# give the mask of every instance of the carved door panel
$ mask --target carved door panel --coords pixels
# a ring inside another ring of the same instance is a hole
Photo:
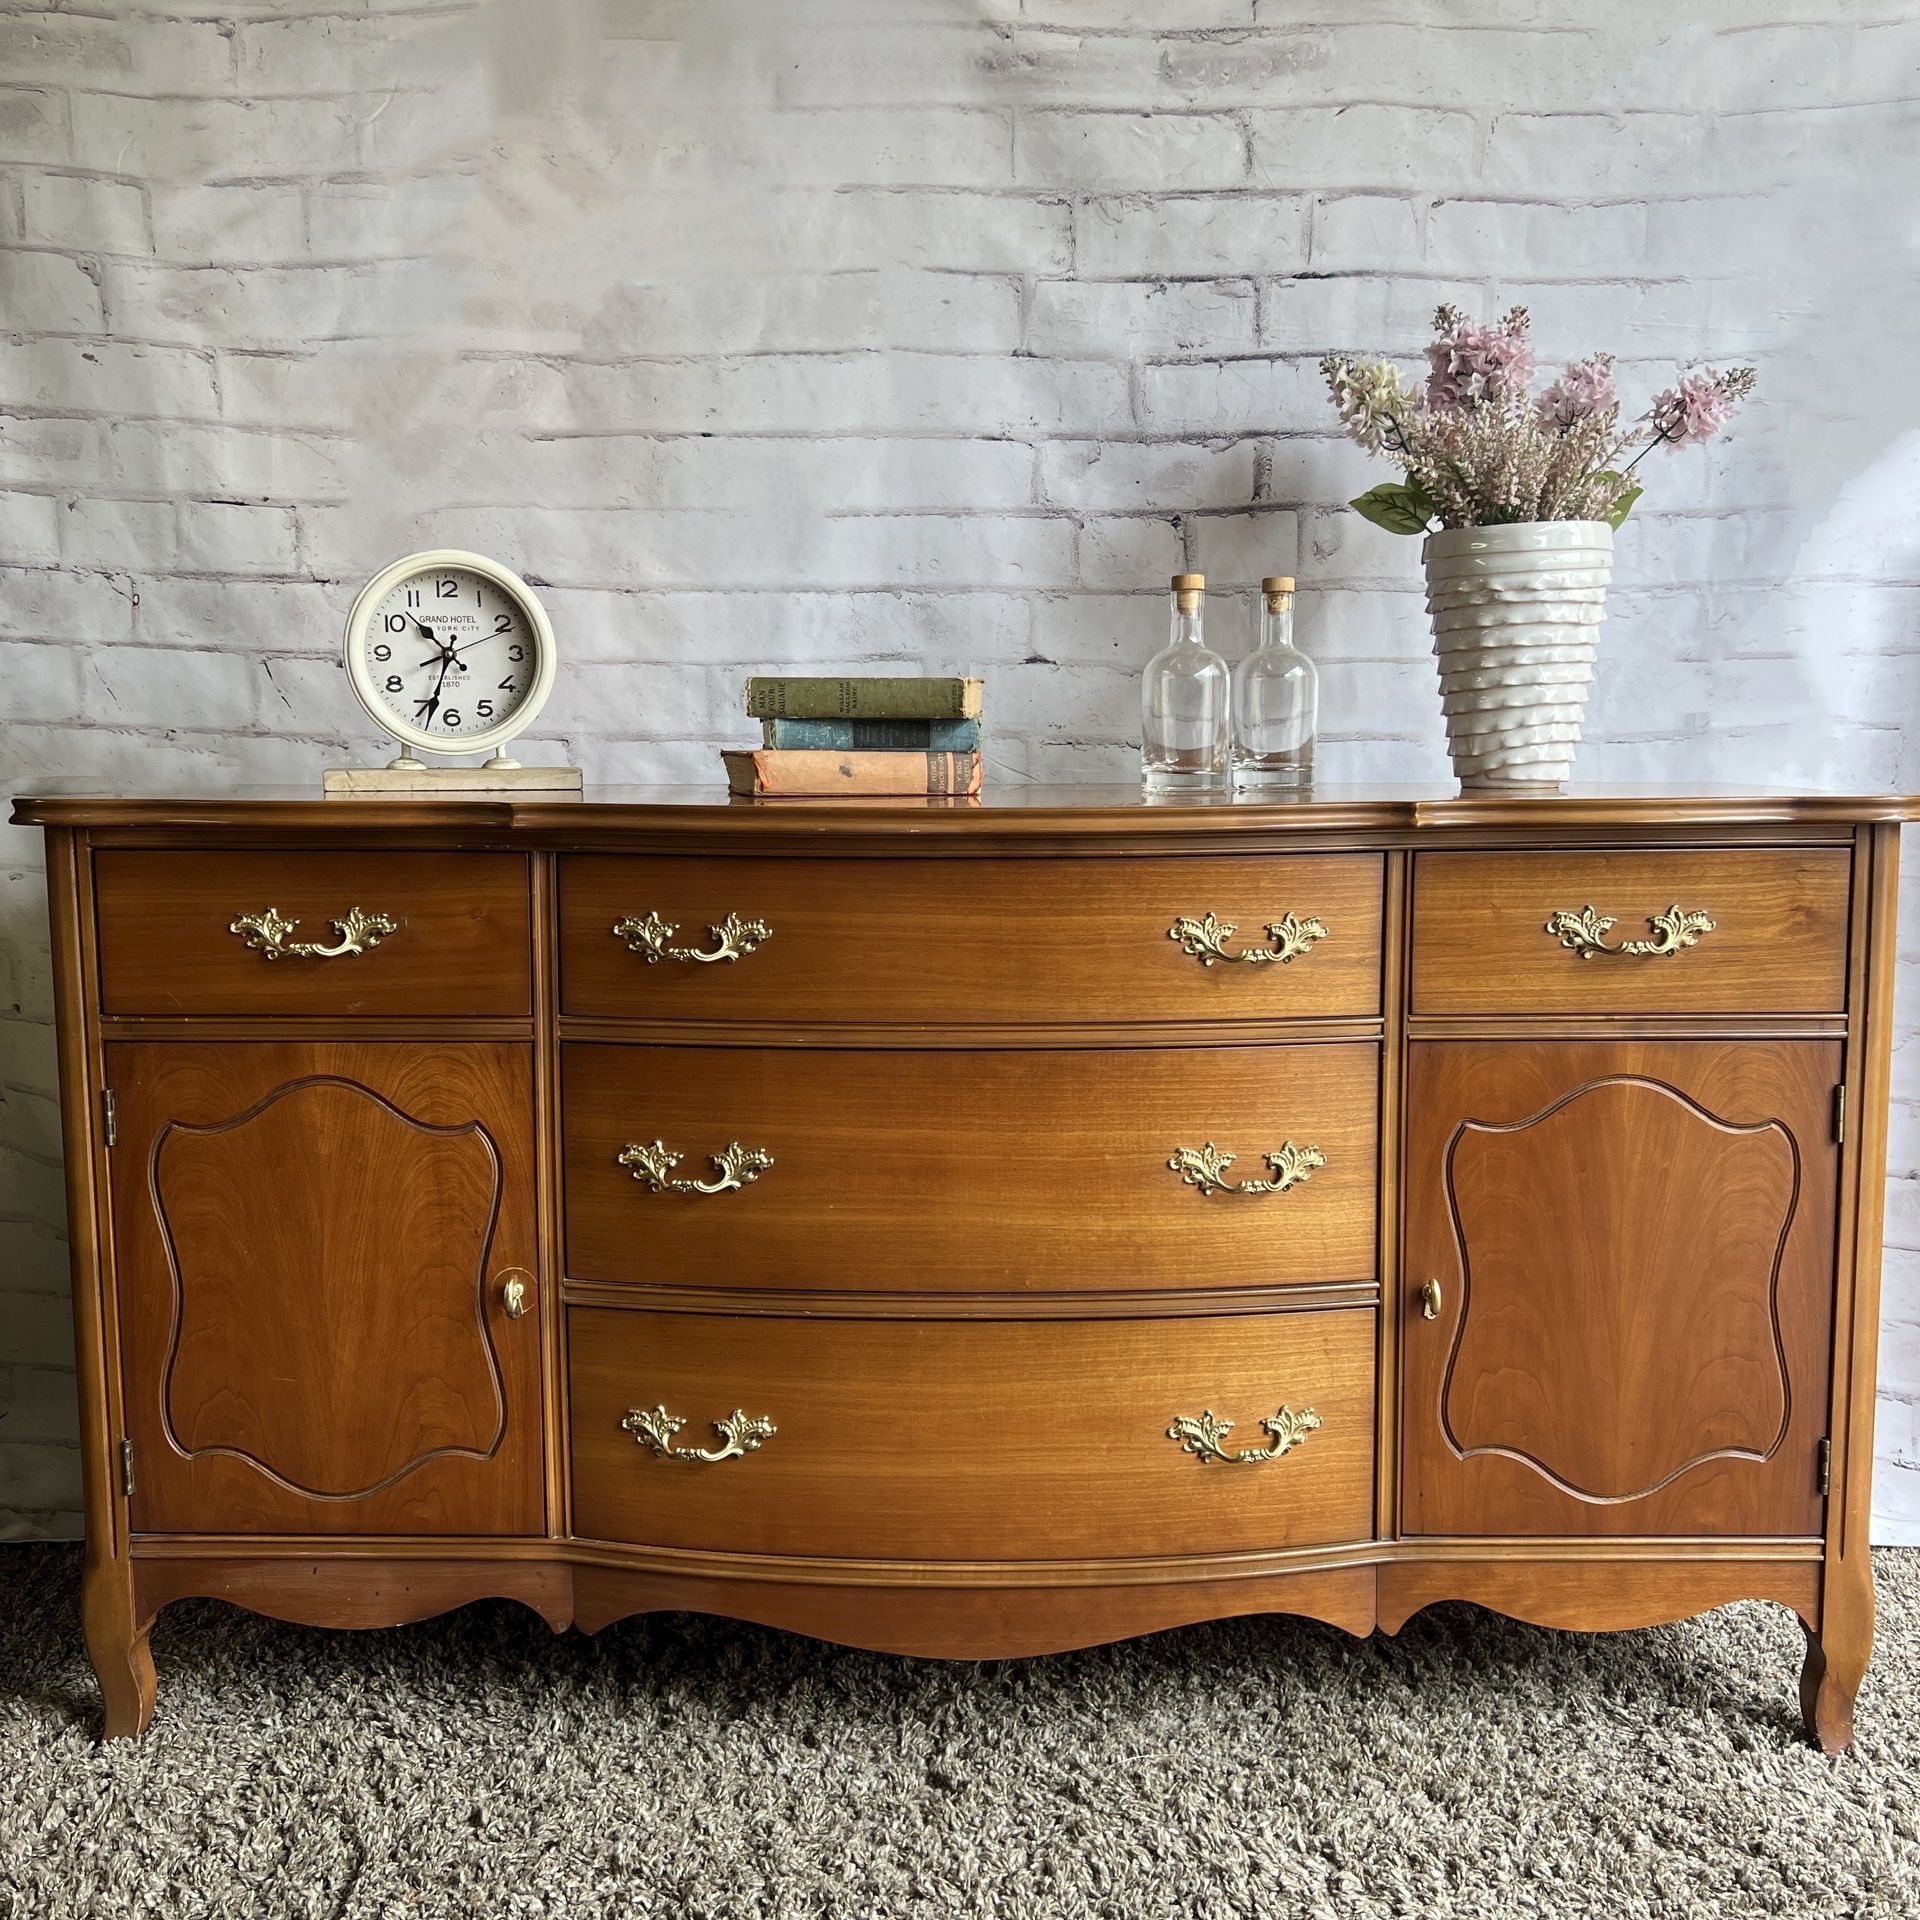
[[[1823,1527],[1817,1453],[1827,1423],[1838,1166],[1830,1115],[1842,1061],[1838,1042],[1421,1043],[1413,1046],[1409,1099],[1403,1367],[1403,1526],[1408,1533],[1451,1535],[1814,1535]]]
[[[155,1043],[110,1046],[106,1065],[118,1108],[111,1191],[127,1429],[134,1446],[134,1529],[307,1533],[518,1534],[544,1530],[539,1316],[532,1312],[536,1266],[529,1050],[511,1045]]]

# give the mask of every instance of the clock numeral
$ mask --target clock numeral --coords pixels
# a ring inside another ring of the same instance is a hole
[[[503,612],[496,614],[496,624],[494,630],[494,638],[511,631],[513,624],[511,615]]]
[[[403,683],[401,678],[398,674],[388,676],[385,685],[387,692],[399,692],[403,690]]]
[[[450,728],[459,728],[462,724],[461,713],[456,709],[448,708],[443,710],[442,717],[444,724]]]
[[[457,581],[449,577],[439,577],[435,583],[435,599],[457,599]]]
[[[406,589],[406,604],[410,607],[416,607],[420,605],[420,594],[418,588],[410,587]]]
[[[476,705],[476,716],[483,720],[493,718],[494,708],[493,702],[489,699],[480,699]]]
[[[392,633],[404,632],[406,625],[406,617],[403,613],[395,612],[386,614],[383,618],[383,626],[385,631]]]
[[[499,690],[510,694],[516,691],[516,681],[509,677],[499,682]]]
[[[525,659],[524,647],[517,643],[508,649],[508,658],[515,663],[519,663]]]
[[[372,651],[372,655],[375,660],[383,663],[389,661],[392,656],[391,646],[381,643],[375,645]]]

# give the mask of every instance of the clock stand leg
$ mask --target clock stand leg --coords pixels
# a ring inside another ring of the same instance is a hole
[[[387,764],[387,770],[415,773],[422,773],[426,771],[425,763],[403,748],[397,757]]]

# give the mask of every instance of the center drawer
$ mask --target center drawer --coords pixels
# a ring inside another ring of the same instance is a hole
[[[1163,1319],[986,1321],[808,1319],[574,1308],[568,1314],[574,1534],[663,1547],[845,1558],[1011,1561],[1225,1553],[1368,1538],[1372,1529],[1374,1316],[1369,1309]]]
[[[560,861],[562,1004],[569,1015],[624,1018],[763,1021],[1055,1023],[1379,1016],[1383,861],[1378,854],[1329,855],[1040,859],[570,856]]]
[[[654,1047],[576,1042],[563,1048],[566,1268],[572,1279],[737,1287],[937,1291],[1197,1289],[1372,1280],[1376,1270],[1378,1046],[1356,1042],[1242,1047],[964,1051]]]

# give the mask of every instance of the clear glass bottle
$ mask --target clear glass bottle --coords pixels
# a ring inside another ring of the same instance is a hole
[[[1204,644],[1202,629],[1205,576],[1182,573],[1172,578],[1172,628],[1170,642],[1146,664],[1142,685],[1142,754],[1144,787],[1148,793],[1221,792],[1230,784],[1231,678],[1227,664]]]
[[[1257,648],[1240,663],[1233,676],[1233,773],[1236,790],[1257,793],[1311,787],[1317,718],[1318,676],[1315,666],[1293,643],[1293,602],[1295,582],[1290,576],[1263,579]]]

